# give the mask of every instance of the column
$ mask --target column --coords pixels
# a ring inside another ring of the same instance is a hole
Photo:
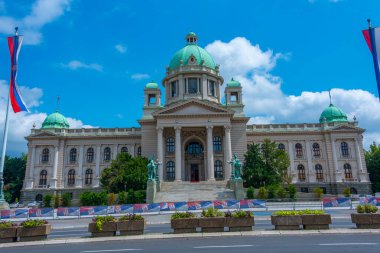
[[[310,141],[308,140],[306,140],[306,153],[308,169],[309,173],[308,174],[308,181],[311,182],[315,182],[315,177],[310,176],[314,174],[313,171],[312,158],[311,160],[312,154],[311,150]]]
[[[132,144],[130,147],[130,152],[129,152],[132,157],[135,157],[136,156],[135,151],[135,144]]]
[[[212,137],[213,126],[207,126],[207,154],[208,172],[208,181],[213,181],[215,180],[214,175],[214,167],[213,148],[213,135]]]
[[[182,177],[181,176],[181,165],[182,161],[181,154],[181,127],[175,127],[175,181],[181,181]]]
[[[96,150],[96,170],[94,183],[94,187],[99,187],[100,170],[100,166],[101,152],[101,146],[99,145],[97,145]]]
[[[59,149],[58,145],[59,145],[58,143],[57,145],[54,149],[54,163],[53,168],[52,183],[50,185],[51,188],[57,188],[57,178],[58,162],[58,155]]]
[[[77,188],[81,188],[83,183],[83,161],[84,151],[84,147],[82,144],[79,149],[78,166],[78,176],[76,182],[76,186]]]
[[[113,145],[112,155],[112,159],[115,160],[117,156],[118,152],[118,145],[116,144]]]
[[[298,181],[298,179],[295,166],[294,159],[293,143],[294,142],[290,141],[288,143],[288,148],[290,163],[290,172],[292,179],[292,183],[294,183]]]
[[[163,163],[162,164],[161,166],[158,166],[158,172],[159,180],[162,181],[163,181],[163,167],[164,169],[163,162],[163,129],[162,127],[158,127],[157,130],[157,144],[158,142],[157,149],[157,158],[159,163]]]
[[[368,182],[367,174],[363,167],[362,161],[361,150],[360,144],[357,138],[355,138],[355,147],[357,163],[357,168],[358,166],[357,173],[357,179],[361,181],[359,182]]]
[[[340,173],[338,164],[336,148],[335,142],[335,139],[331,137],[331,146],[333,159],[334,169],[336,177],[336,181],[339,182],[341,182],[342,178],[341,177],[341,171]]]
[[[225,179],[230,179],[231,177],[231,164],[227,163],[232,160],[231,143],[231,135],[230,130],[231,132],[231,126],[225,126],[225,141],[224,139],[225,145],[224,149],[225,163]]]
[[[27,189],[32,189],[34,186],[34,171],[35,155],[36,147],[34,146],[32,146],[32,151],[30,159],[29,170],[29,177],[26,186]]]

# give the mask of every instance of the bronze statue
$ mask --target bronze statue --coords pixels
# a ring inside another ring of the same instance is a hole
[[[149,162],[147,168],[148,166],[148,181],[156,181],[157,169],[156,163],[155,163],[153,159],[152,158]]]
[[[232,164],[231,179],[241,179],[241,169],[242,165],[236,154],[234,156],[233,154],[233,159],[228,163]]]

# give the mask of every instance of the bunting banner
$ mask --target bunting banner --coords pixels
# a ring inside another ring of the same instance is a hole
[[[20,36],[16,35],[14,36],[8,37],[8,44],[10,53],[11,61],[11,68],[10,85],[10,89],[9,98],[14,112],[17,113],[23,111],[29,112],[23,100],[20,92],[16,82],[17,77],[18,61],[18,57],[22,43],[23,39],[23,36]]]
[[[377,85],[379,97],[380,99],[380,27],[373,28],[369,25],[368,29],[362,31],[365,39],[370,50],[373,58],[373,60]]]

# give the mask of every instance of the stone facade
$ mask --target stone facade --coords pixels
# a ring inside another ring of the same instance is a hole
[[[101,173],[120,152],[127,152],[133,156],[155,157],[160,163],[158,174],[160,182],[204,181],[220,183],[229,181],[231,171],[230,161],[234,153],[243,161],[248,144],[261,143],[267,138],[278,143],[279,147],[288,153],[290,160],[289,175],[300,191],[311,192],[317,187],[323,187],[327,193],[341,193],[345,187],[350,187],[354,193],[370,193],[370,184],[364,158],[362,139],[363,131],[356,121],[348,122],[344,113],[340,111],[339,120],[334,122],[334,116],[324,112],[320,123],[302,124],[286,124],[246,125],[250,118],[245,116],[241,84],[234,80],[229,81],[224,90],[226,101],[221,104],[223,79],[220,75],[219,68],[205,51],[196,45],[197,39],[196,35],[190,33],[187,37],[188,46],[177,52],[171,63],[162,82],[165,92],[165,105],[161,105],[161,91],[156,83],[149,83],[144,90],[144,106],[139,128],[107,128],[73,129],[69,128],[63,116],[55,111],[54,116],[46,119],[41,129],[32,129],[30,135],[26,137],[28,144],[28,159],[22,195],[23,200],[40,200],[44,194],[69,192],[73,194],[74,199],[78,199],[80,193],[87,190],[100,191],[99,178]]]

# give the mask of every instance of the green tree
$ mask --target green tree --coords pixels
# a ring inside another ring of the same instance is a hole
[[[254,189],[251,185],[247,190],[246,197],[247,195],[247,199],[254,199]]]
[[[4,195],[7,202],[14,202],[15,200],[20,198],[22,186],[23,186],[23,181],[25,173],[27,157],[24,153],[19,157],[11,157],[7,156],[5,157],[4,172],[3,176],[4,178]]]
[[[380,192],[380,145],[377,145],[375,142],[371,145],[369,150],[365,152],[365,157],[367,169],[369,173],[370,180],[372,184],[372,188],[373,192]]]
[[[260,199],[267,199],[268,197],[268,193],[266,189],[264,188],[266,187],[261,187],[258,189],[257,198]]]
[[[102,186],[110,193],[118,193],[123,191],[127,187],[134,190],[146,190],[147,174],[147,168],[148,160],[145,158],[137,156],[138,157],[132,157],[127,153],[119,153],[116,159],[111,162],[111,165],[103,170],[100,181]]]
[[[70,207],[71,205],[72,198],[70,193],[65,193],[63,194],[62,194],[61,198],[62,206],[65,207]]]
[[[260,148],[258,144],[252,144],[248,146],[248,150],[245,156],[243,171],[243,178],[246,187],[251,186],[257,188],[262,186],[271,185],[279,185],[285,182],[289,182],[288,177],[287,169],[290,165],[290,161],[287,154],[282,150],[278,149],[277,144],[273,142],[268,139],[265,139]]]
[[[43,199],[44,205],[44,207],[51,207],[51,203],[53,196],[49,194],[46,194]]]
[[[58,208],[59,206],[60,198],[58,194],[55,194],[53,198],[54,204],[54,208]]]
[[[127,195],[125,191],[121,192],[118,194],[118,203],[121,204],[126,204],[127,202],[126,197],[127,199]]]
[[[288,187],[288,189],[289,197],[293,200],[297,199],[296,198],[297,189],[296,186],[295,186],[292,184],[291,183]]]

